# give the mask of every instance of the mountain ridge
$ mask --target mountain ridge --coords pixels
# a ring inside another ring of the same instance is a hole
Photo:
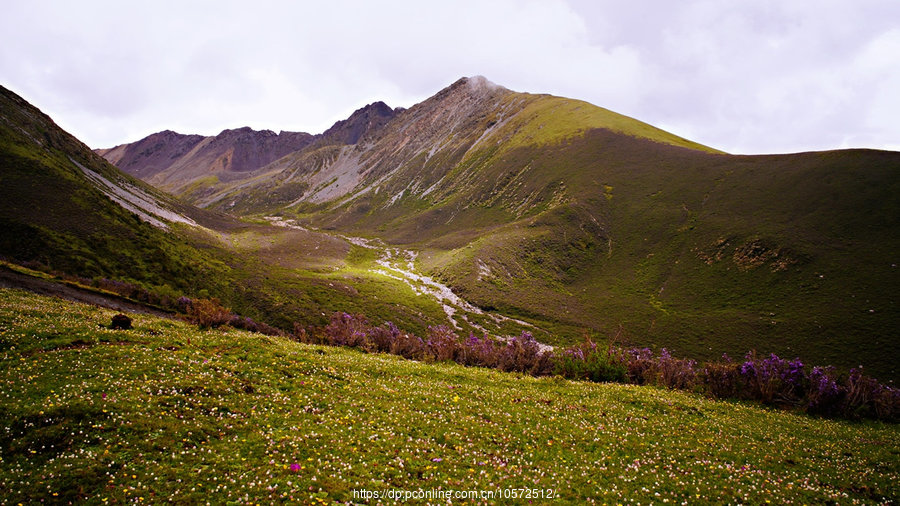
[[[898,373],[881,352],[884,343],[894,341],[900,309],[888,286],[898,278],[889,251],[900,243],[891,226],[899,222],[900,206],[891,191],[900,191],[900,154],[867,150],[846,150],[778,155],[731,155],[688,141],[641,122],[577,100],[516,92],[479,77],[463,78],[398,114],[364,141],[351,144],[323,142],[281,157],[242,181],[207,185],[181,196],[201,206],[245,216],[281,215],[311,227],[376,238],[417,251],[420,269],[451,287],[455,293],[479,306],[531,322],[571,340],[586,328],[603,336],[622,335],[639,344],[653,343],[704,358],[741,354],[753,346],[788,356],[797,353],[824,363],[841,361],[842,333],[856,335],[850,341],[872,338],[859,352],[891,378]],[[840,266],[854,265],[853,272],[840,273]],[[876,309],[865,301],[882,300]]]
[[[632,344],[674,349],[679,355],[707,359],[743,355],[749,348],[849,367],[863,363],[882,378],[897,378],[896,331],[900,317],[894,287],[900,283],[893,252],[900,249],[896,231],[900,222],[900,153],[865,150],[845,150],[784,155],[729,155],[695,144],[641,122],[577,100],[514,92],[479,78],[463,78],[424,101],[387,118],[376,103],[356,111],[356,122],[345,123],[332,140],[323,138],[236,178],[197,179],[180,196],[208,208],[259,221],[268,216],[334,237],[356,236],[384,241],[386,248],[407,251],[418,272],[438,280],[488,315],[495,313],[525,322],[549,344],[568,344],[588,334],[596,339],[623,339]],[[372,276],[378,276],[377,255],[351,246],[338,270],[352,306],[373,304],[351,294]],[[268,251],[299,253],[304,243],[288,244],[286,236]],[[421,328],[430,320],[413,315],[409,321]],[[358,136],[354,124],[373,127]]]
[[[363,182],[360,178],[347,179],[346,164],[355,165],[360,160],[346,151],[341,159],[335,147],[357,145],[364,133],[374,142],[386,123],[397,118],[412,124],[400,127],[401,131],[414,130],[413,146],[401,146],[407,160],[415,157],[412,147],[420,151],[428,149],[428,159],[438,150],[444,150],[441,139],[452,138],[455,130],[471,127],[472,119],[493,115],[493,119],[483,123],[479,137],[468,139],[467,151],[497,128],[497,122],[511,119],[503,115],[548,116],[545,109],[566,109],[562,114],[583,109],[576,119],[578,129],[600,127],[631,135],[702,150],[717,151],[668,133],[641,122],[583,102],[557,97],[514,92],[493,83],[480,75],[458,80],[421,103],[405,110],[394,110],[382,102],[375,102],[357,110],[346,119],[337,122],[325,132],[313,136],[308,144],[290,152],[279,152],[272,159],[238,175],[225,170],[216,170],[217,161],[195,160],[188,156],[184,161],[174,160],[166,171],[166,178],[147,176],[143,179],[204,208],[214,202],[228,202],[232,187],[246,188],[255,184],[254,179],[263,173],[285,182],[297,181],[298,169],[301,174],[318,171],[313,166],[338,158],[346,165],[337,164],[333,174],[324,179],[311,176],[302,190],[313,191],[308,200],[319,202],[346,195],[350,189],[346,184]],[[136,153],[130,158],[117,154],[131,145],[125,144],[109,150],[98,150],[125,171],[136,175],[142,170],[135,161]],[[566,132],[567,125],[548,125],[546,132],[530,132],[526,135],[539,140],[551,141]],[[316,192],[317,187],[343,174],[342,189],[338,191]],[[372,181],[384,174],[386,167],[366,167],[366,175]],[[299,185],[294,185],[295,202],[304,197]],[[143,147],[153,135],[132,144]],[[519,111],[515,108],[525,104],[532,105],[531,109]],[[367,158],[384,157],[384,153],[367,154]],[[263,181],[262,188],[271,189],[270,181]],[[293,174],[274,175],[270,173],[288,171]],[[392,151],[402,140],[385,149]],[[457,145],[467,139],[458,139],[450,145]],[[434,130],[435,123],[441,123],[444,127]],[[498,106],[500,111],[490,111],[492,105]],[[425,139],[416,145],[415,139]],[[516,141],[530,140],[517,137]],[[488,103],[493,98],[497,104]]]

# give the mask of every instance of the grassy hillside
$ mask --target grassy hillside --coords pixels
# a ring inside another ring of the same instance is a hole
[[[584,138],[536,152],[524,149],[480,166],[477,173],[485,181],[500,181],[498,190],[482,184],[458,200],[469,205],[439,204],[389,228],[395,241],[421,241],[423,268],[438,272],[456,291],[479,305],[491,306],[556,329],[558,336],[577,334],[579,327],[589,327],[608,337],[623,331],[634,344],[652,343],[700,358],[741,355],[752,348],[848,367],[862,364],[884,378],[897,379],[896,330],[900,316],[896,291],[900,278],[894,253],[900,248],[900,199],[900,154],[865,150],[761,157],[710,155],[623,138],[603,131],[590,131]],[[535,206],[535,213],[515,217],[517,207],[536,192],[555,205]],[[531,176],[521,178],[508,167],[527,167]],[[476,222],[494,214],[500,226]],[[478,231],[452,230],[457,222]],[[452,223],[439,217],[450,214],[449,207],[455,212]]]
[[[353,491],[540,489],[567,503],[635,501],[780,503],[869,502],[894,501],[900,497],[900,431],[893,425],[828,421],[645,387],[580,383],[550,378],[540,379],[444,364],[423,364],[383,355],[304,345],[288,340],[235,331],[199,331],[180,322],[136,315],[134,330],[114,331],[97,328],[111,319],[112,312],[12,290],[0,290],[0,419],[5,430],[0,435],[0,502],[11,503],[85,501],[89,503],[180,501],[333,503],[353,500]]]
[[[391,320],[422,333],[428,325],[446,323],[446,316],[437,301],[416,295],[404,282],[371,271],[375,261],[357,253],[346,240],[327,234],[240,221],[235,218],[193,208],[119,171],[55,124],[51,119],[10,91],[0,87],[0,258],[48,271],[105,283],[128,282],[173,301],[183,294],[190,297],[217,297],[237,313],[290,329],[295,321],[307,325],[327,323],[327,315],[338,310],[363,312],[376,319]],[[115,190],[134,189],[149,207],[183,222],[169,220],[138,208],[122,207]]]
[[[165,292],[184,290],[204,280],[213,290],[219,280],[227,276],[228,268],[209,255],[190,247],[181,240],[148,223],[112,200],[86,176],[85,170],[112,184],[137,189],[170,214],[192,214],[188,207],[136,180],[125,175],[93,153],[79,141],[57,127],[50,118],[7,90],[0,87],[0,186],[3,196],[0,200],[0,255],[21,262],[38,262],[56,269],[89,277],[104,276],[137,281]],[[194,213],[201,222],[209,213]],[[181,226],[171,222],[172,229]]]
[[[863,365],[868,373],[886,381],[900,379],[897,333],[900,312],[895,287],[900,285],[895,252],[900,250],[900,154],[865,150],[762,156],[729,156],[584,102],[547,96],[516,93],[475,78],[461,80],[429,99],[397,115],[358,144],[326,143],[289,155],[238,181],[196,181],[191,196],[256,220],[275,212],[309,226],[303,231],[236,222],[218,215],[206,231],[185,227],[169,236],[141,224],[140,231],[107,232],[137,219],[79,183],[72,186],[53,170],[74,172],[63,151],[45,150],[39,129],[6,128],[8,167],[3,184],[28,198],[6,200],[4,247],[14,258],[47,259],[90,276],[109,273],[151,284],[203,291],[221,297],[236,310],[277,325],[322,324],[333,310],[365,313],[374,320],[392,320],[420,334],[430,324],[448,322],[440,303],[419,295],[395,274],[379,273],[379,255],[351,246],[336,233],[377,238],[419,253],[416,266],[480,308],[527,322],[538,340],[568,345],[588,334],[599,340],[617,338],[629,345],[666,347],[681,356],[715,360],[724,353],[738,358],[751,349],[845,369]],[[50,156],[55,161],[43,176],[28,159]],[[80,192],[94,199],[83,205],[58,197]],[[104,165],[96,169],[115,178],[113,168]]]
[[[900,249],[900,154],[863,150],[764,156],[733,156],[663,144],[602,129],[588,129],[570,138],[507,149],[504,143],[473,150],[447,173],[428,172],[430,162],[422,171],[381,186],[331,210],[300,213],[302,218],[324,226],[378,236],[422,251],[421,266],[478,306],[527,320],[546,330],[544,339],[560,344],[577,340],[586,329],[601,336],[623,335],[634,344],[673,348],[679,353],[709,360],[727,353],[739,357],[751,348],[848,368],[862,364],[880,378],[898,379],[896,336],[900,314],[896,291],[900,277],[894,252]],[[403,184],[430,191],[419,192],[391,186]],[[523,136],[524,126],[510,130]]]

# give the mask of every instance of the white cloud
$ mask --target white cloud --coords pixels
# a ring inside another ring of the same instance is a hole
[[[6,6],[0,24],[0,82],[19,92],[93,147],[131,141],[164,128],[207,134],[239,126],[319,132],[364,104],[381,99],[393,106],[411,106],[462,76],[480,74],[513,90],[577,97],[675,131],[680,135],[733,152],[791,151],[849,146],[896,147],[898,102],[897,28],[900,4],[892,0],[824,1],[813,4],[796,0],[652,2],[603,0],[542,1],[513,0],[442,2],[239,2],[235,1],[73,2],[31,0]]]

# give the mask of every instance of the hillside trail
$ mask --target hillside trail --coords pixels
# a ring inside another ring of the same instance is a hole
[[[369,271],[406,283],[416,295],[431,297],[441,306],[453,328],[462,331],[464,324],[485,334],[492,334],[485,327],[473,320],[477,317],[487,324],[488,320],[498,326],[505,322],[512,322],[520,326],[533,329],[535,326],[527,322],[491,312],[486,312],[455,294],[450,287],[416,271],[415,263],[419,252],[386,245],[379,239],[371,239],[335,234],[353,245],[377,251],[380,257],[375,261],[381,268]],[[292,220],[275,217],[264,218],[272,225],[300,230],[309,230]],[[550,351],[554,347],[538,342],[541,351]],[[492,333],[501,338],[496,331]]]

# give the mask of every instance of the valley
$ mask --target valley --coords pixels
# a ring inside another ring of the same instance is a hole
[[[548,490],[565,503],[607,502],[816,503],[892,503],[898,499],[899,346],[900,153],[864,149],[757,156],[726,154],[582,101],[510,91],[479,77],[462,79],[408,110],[370,103],[322,134],[229,129],[214,137],[162,131],[134,143],[93,151],[22,98],[0,87],[0,426],[0,502],[285,502],[331,504],[358,501],[360,490]],[[134,327],[113,331],[110,320],[126,311]]]
[[[664,347],[700,360],[742,355],[753,348],[846,368],[861,364],[880,377],[898,379],[894,350],[900,313],[895,288],[900,282],[897,266],[900,177],[900,154],[862,149],[760,156],[729,155],[678,137],[635,120],[577,100],[511,91],[480,77],[462,79],[408,110],[394,111],[382,103],[363,108],[346,120],[356,134],[337,138],[325,134],[304,148],[246,172],[194,179],[184,171],[180,197],[199,206],[256,221],[271,215],[323,232],[365,239],[416,255],[417,275],[426,276],[485,314],[498,314],[533,325],[541,342],[568,346],[587,334],[600,341],[618,336],[634,346]],[[447,307],[477,324],[454,320],[463,330],[494,329],[493,323],[454,302]],[[422,284],[394,271],[395,282]]]
[[[15,97],[6,106],[4,185],[20,197],[4,202],[4,257],[82,276],[119,278],[168,295],[213,296],[238,313],[284,328],[325,325],[334,311],[358,312],[422,335],[432,325],[448,325],[462,334],[513,336],[527,329],[543,344],[566,347],[586,338],[668,350],[700,360],[742,356],[752,349],[848,370],[862,364],[870,374],[889,380],[897,379],[898,284],[900,153],[861,150],[757,156],[730,155],[683,139],[641,122],[577,100],[514,92],[479,77],[463,78],[412,108],[397,111],[380,102],[361,108],[323,135],[232,129],[208,138],[165,131],[136,143],[99,151],[145,182],[122,173]],[[66,195],[89,195],[103,211],[83,220],[87,201]],[[145,183],[175,192],[175,198]],[[48,210],[33,216],[29,207]],[[136,211],[145,222],[132,223]]]

